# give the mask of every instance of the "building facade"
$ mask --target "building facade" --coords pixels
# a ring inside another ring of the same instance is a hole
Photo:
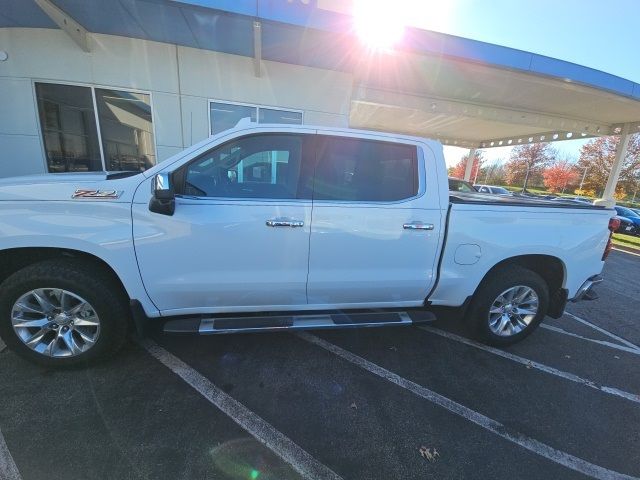
[[[348,73],[263,60],[262,73],[257,77],[252,58],[237,55],[114,35],[91,34],[91,52],[84,52],[61,30],[29,28],[0,28],[0,48],[8,54],[0,65],[0,177],[70,171],[115,170],[143,169],[167,158],[210,135],[231,127],[242,117],[262,122],[347,126],[353,77]]]
[[[253,121],[361,128],[436,138],[446,145],[473,149],[609,135],[627,136],[640,131],[640,84],[568,62],[505,47],[408,27],[400,40],[389,49],[372,49],[356,30],[349,0],[2,0],[0,14],[0,177],[73,171],[142,170],[250,116]],[[390,28],[383,11],[372,17],[383,22],[367,27],[366,34],[375,37]]]

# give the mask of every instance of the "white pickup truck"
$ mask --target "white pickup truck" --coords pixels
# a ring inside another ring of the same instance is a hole
[[[335,128],[247,124],[213,137],[143,172],[56,174],[6,179],[0,182],[0,335],[12,350],[36,362],[56,366],[88,361],[111,354],[122,345],[130,327],[159,322],[170,332],[222,333],[257,330],[412,324],[411,308],[430,311],[437,307],[461,307],[477,332],[489,343],[506,345],[529,335],[546,315],[560,317],[568,299],[583,299],[597,281],[610,246],[610,208],[449,191],[446,167],[440,143],[420,138]]]

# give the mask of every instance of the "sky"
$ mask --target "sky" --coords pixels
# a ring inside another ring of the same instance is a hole
[[[640,0],[496,0],[416,0],[411,2],[419,12],[412,16],[412,23],[418,27],[514,48],[548,56],[604,71],[640,83]],[[578,157],[580,148],[587,140],[569,140],[554,143],[562,156]],[[484,149],[484,156],[492,163],[508,159],[511,147]],[[468,150],[455,147],[445,147],[445,156],[448,165],[455,164]]]

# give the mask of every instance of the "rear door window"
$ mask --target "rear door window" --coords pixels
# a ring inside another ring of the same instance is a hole
[[[388,202],[405,200],[414,197],[418,194],[418,169],[416,147],[411,145],[342,137],[319,136],[317,162],[315,170],[313,196],[314,200],[326,200],[364,202]]]

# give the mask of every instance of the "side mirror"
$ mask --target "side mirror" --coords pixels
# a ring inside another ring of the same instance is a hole
[[[152,198],[150,199],[149,206],[149,210],[152,212],[172,216],[175,211],[175,193],[171,181],[170,173],[158,173],[153,177],[151,187]]]

